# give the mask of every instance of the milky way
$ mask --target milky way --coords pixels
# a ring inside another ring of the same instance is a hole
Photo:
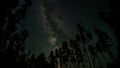
[[[54,1],[52,0],[44,0],[41,4],[41,14],[43,19],[42,22],[44,27],[46,31],[46,33],[50,34],[49,35],[48,40],[49,43],[55,47],[56,47],[57,43],[57,39],[59,38],[58,33],[55,31],[62,31],[62,33],[66,32],[66,28],[63,26],[62,22],[59,17],[60,17],[59,13],[56,9],[54,3]]]

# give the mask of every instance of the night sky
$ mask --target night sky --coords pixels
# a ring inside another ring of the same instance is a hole
[[[37,55],[41,53],[41,52],[45,53],[46,56],[48,56],[50,51],[54,48],[60,47],[61,43],[65,40],[67,41],[71,38],[75,38],[73,37],[78,33],[77,28],[77,23],[81,23],[85,28],[86,29],[93,33],[94,36],[93,28],[99,28],[99,29],[104,31],[108,33],[111,37],[114,42],[115,40],[114,34],[112,31],[110,27],[101,20],[97,19],[99,10],[100,11],[103,11],[108,12],[109,10],[109,0],[33,0],[32,6],[27,10],[26,17],[25,19],[20,22],[24,22],[19,26],[21,30],[22,29],[27,29],[29,33],[29,37],[27,38],[26,45],[26,49],[29,50],[29,49],[34,53]],[[114,43],[116,44],[115,41]],[[95,41],[95,38],[94,39]]]

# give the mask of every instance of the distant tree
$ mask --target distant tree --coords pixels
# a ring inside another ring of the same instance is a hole
[[[36,66],[36,59],[35,54],[32,54],[30,58],[29,64],[29,68],[35,68]]]
[[[50,53],[49,59],[50,63],[50,68],[55,68],[55,59],[56,59],[54,54],[52,50]]]
[[[81,24],[76,25],[78,26],[80,38],[81,40],[81,44],[84,46],[81,46],[83,50],[84,57],[84,61],[83,64],[84,62],[84,67],[87,68],[91,67],[92,63],[90,54],[89,53],[88,47],[89,43],[89,42],[92,38],[91,34],[90,34],[88,30],[87,32],[83,26],[81,26]]]
[[[65,43],[64,41],[61,47],[62,51],[61,56],[62,54],[62,63],[66,65],[67,67],[69,60],[69,53],[68,44],[65,40]]]
[[[41,54],[37,56],[36,63],[36,68],[49,68],[49,64],[46,59],[44,54],[42,52]]]

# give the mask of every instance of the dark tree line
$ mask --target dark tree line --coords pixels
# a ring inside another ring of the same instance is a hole
[[[113,42],[110,37],[107,33],[97,28],[94,29],[94,32],[97,36],[98,40],[96,43],[93,39],[94,37],[92,33],[81,26],[81,24],[79,24],[77,25],[78,31],[79,32],[75,37],[74,39],[70,39],[69,41],[64,41],[61,45],[61,47],[50,52],[50,53],[49,57],[44,57],[46,56],[42,53],[36,57],[34,53],[33,55],[31,52],[26,53],[24,43],[25,45],[25,41],[28,36],[27,30],[19,31],[17,31],[17,29],[16,25],[18,25],[20,24],[19,20],[24,19],[26,11],[27,11],[28,7],[30,7],[32,3],[31,0],[24,0],[25,3],[21,5],[20,5],[18,0],[3,0],[1,1],[0,2],[0,8],[3,10],[0,10],[0,68],[5,68],[9,67],[14,68],[113,68],[119,64],[119,60],[117,59],[116,58],[111,49],[112,46],[115,46],[111,43]],[[119,14],[118,10],[113,9],[115,8],[113,7],[119,8],[114,4],[118,1],[114,0],[116,1],[110,0],[112,1],[111,10],[108,17],[105,16],[103,12],[100,12],[100,18],[101,18],[106,22],[111,24],[111,28],[112,26],[112,22],[116,22],[116,18],[118,21],[118,16],[120,15],[114,15],[115,11],[116,12]],[[116,29],[114,26],[113,29],[114,29],[116,34],[118,34],[118,32],[117,32],[119,27],[117,25]],[[106,58],[111,58],[110,63],[107,62],[110,61],[106,59]],[[106,56],[107,55],[109,56]]]
[[[112,49],[111,51],[112,46],[113,46],[115,45],[111,43],[114,41],[111,41],[111,39],[109,35],[105,32],[97,28],[94,29],[94,33],[97,35],[98,41],[96,42],[92,39],[94,38],[92,34],[93,33],[89,33],[91,32],[86,30],[79,24],[78,25],[79,35],[78,33],[75,37],[75,39],[71,39],[68,41],[64,41],[60,48],[56,49],[55,50],[50,52],[49,60],[48,61],[50,65],[50,68],[109,68],[109,65],[115,62],[116,59],[114,54],[113,53]],[[107,63],[110,61],[105,58],[110,58],[111,63]],[[107,55],[109,56],[106,56]]]
[[[53,61],[57,61],[57,60],[58,57],[60,59],[59,63],[61,64],[59,66],[58,63],[54,62],[54,66],[56,66],[56,65],[61,67],[62,68],[110,68],[106,65],[110,64],[106,62],[110,60],[106,60],[106,58],[109,58],[111,59],[111,63],[113,63],[115,61],[115,57],[110,48],[115,45],[112,44],[112,43],[111,39],[108,34],[103,31],[100,30],[96,28],[94,31],[98,38],[98,41],[96,42],[92,41],[93,37],[94,38],[92,34],[88,31],[87,31],[79,24],[78,23],[79,34],[75,36],[75,39],[71,39],[68,43],[67,41],[63,42],[62,46],[59,49],[55,50],[54,57],[57,57],[57,58],[54,58],[53,59],[55,60]],[[54,52],[53,50],[51,58],[52,57],[53,57],[53,51]],[[107,57],[106,54],[110,55]]]

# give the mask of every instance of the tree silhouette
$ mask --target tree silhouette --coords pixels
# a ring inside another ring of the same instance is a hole
[[[120,45],[119,47],[120,43],[120,31],[119,33],[120,26],[119,28],[120,24],[119,25],[120,19],[119,21],[120,17],[120,9],[119,11],[120,7],[118,6],[120,6],[119,2],[120,3],[118,0],[110,0],[109,9],[111,10],[107,13],[108,12],[102,12],[104,11],[99,12],[99,19],[101,19],[110,26],[113,30],[117,39],[118,47],[117,48],[120,54]],[[114,62],[114,66],[116,66],[120,67],[119,62],[120,64],[119,60],[120,62],[120,57],[119,59],[120,55],[118,53],[118,57],[115,63]],[[111,65],[113,65],[112,63]]]
[[[24,1],[25,3],[21,5],[19,5],[19,1],[17,0],[1,0],[0,3],[1,12],[0,13],[0,61],[1,65],[0,63],[0,68],[5,68],[10,67],[14,68],[19,68],[19,67],[21,64],[23,68],[25,68],[27,65],[27,61],[25,61],[25,59],[27,55],[25,54],[24,53],[25,47],[23,46],[28,35],[26,30],[19,32],[18,33],[16,25],[21,22],[18,22],[25,17],[26,10],[31,6],[31,0],[26,0]],[[18,64],[18,67],[17,66]]]
[[[50,64],[50,68],[55,68],[55,57],[53,51],[51,51],[50,54],[49,58]]]
[[[69,54],[68,43],[67,42],[63,42],[62,46],[61,47],[62,52],[61,50],[62,59],[61,57],[63,65],[63,66],[67,66],[69,61]]]
[[[105,56],[105,52],[107,54],[109,54],[109,56],[112,60],[113,63],[115,61],[115,57],[110,49],[113,45],[114,46],[112,43],[111,39],[108,34],[100,30],[96,29],[95,28],[95,33],[96,33],[99,39],[99,40],[96,44],[96,48],[99,53],[101,54],[101,58],[103,59],[102,63],[106,66]]]
[[[60,48],[56,49],[54,50],[56,51],[51,51],[49,59],[51,60],[49,60],[50,62],[50,66],[54,68],[60,68],[58,67],[63,68],[107,68],[109,64],[110,63],[107,63],[105,54],[108,54],[108,56],[112,61],[112,63],[115,62],[115,56],[114,56],[112,51],[111,48],[114,44],[112,44],[113,42],[110,37],[107,33],[96,28],[95,29],[94,31],[98,38],[98,41],[96,42],[92,39],[94,38],[91,32],[90,31],[86,31],[82,26],[78,24],[79,34],[78,33],[75,37],[75,39],[70,39],[69,42],[65,41],[62,44]],[[59,61],[60,65],[59,63],[60,66],[58,66],[58,59],[59,57]]]
[[[36,62],[36,68],[49,68],[49,64],[46,59],[44,54],[42,53],[37,57]]]

